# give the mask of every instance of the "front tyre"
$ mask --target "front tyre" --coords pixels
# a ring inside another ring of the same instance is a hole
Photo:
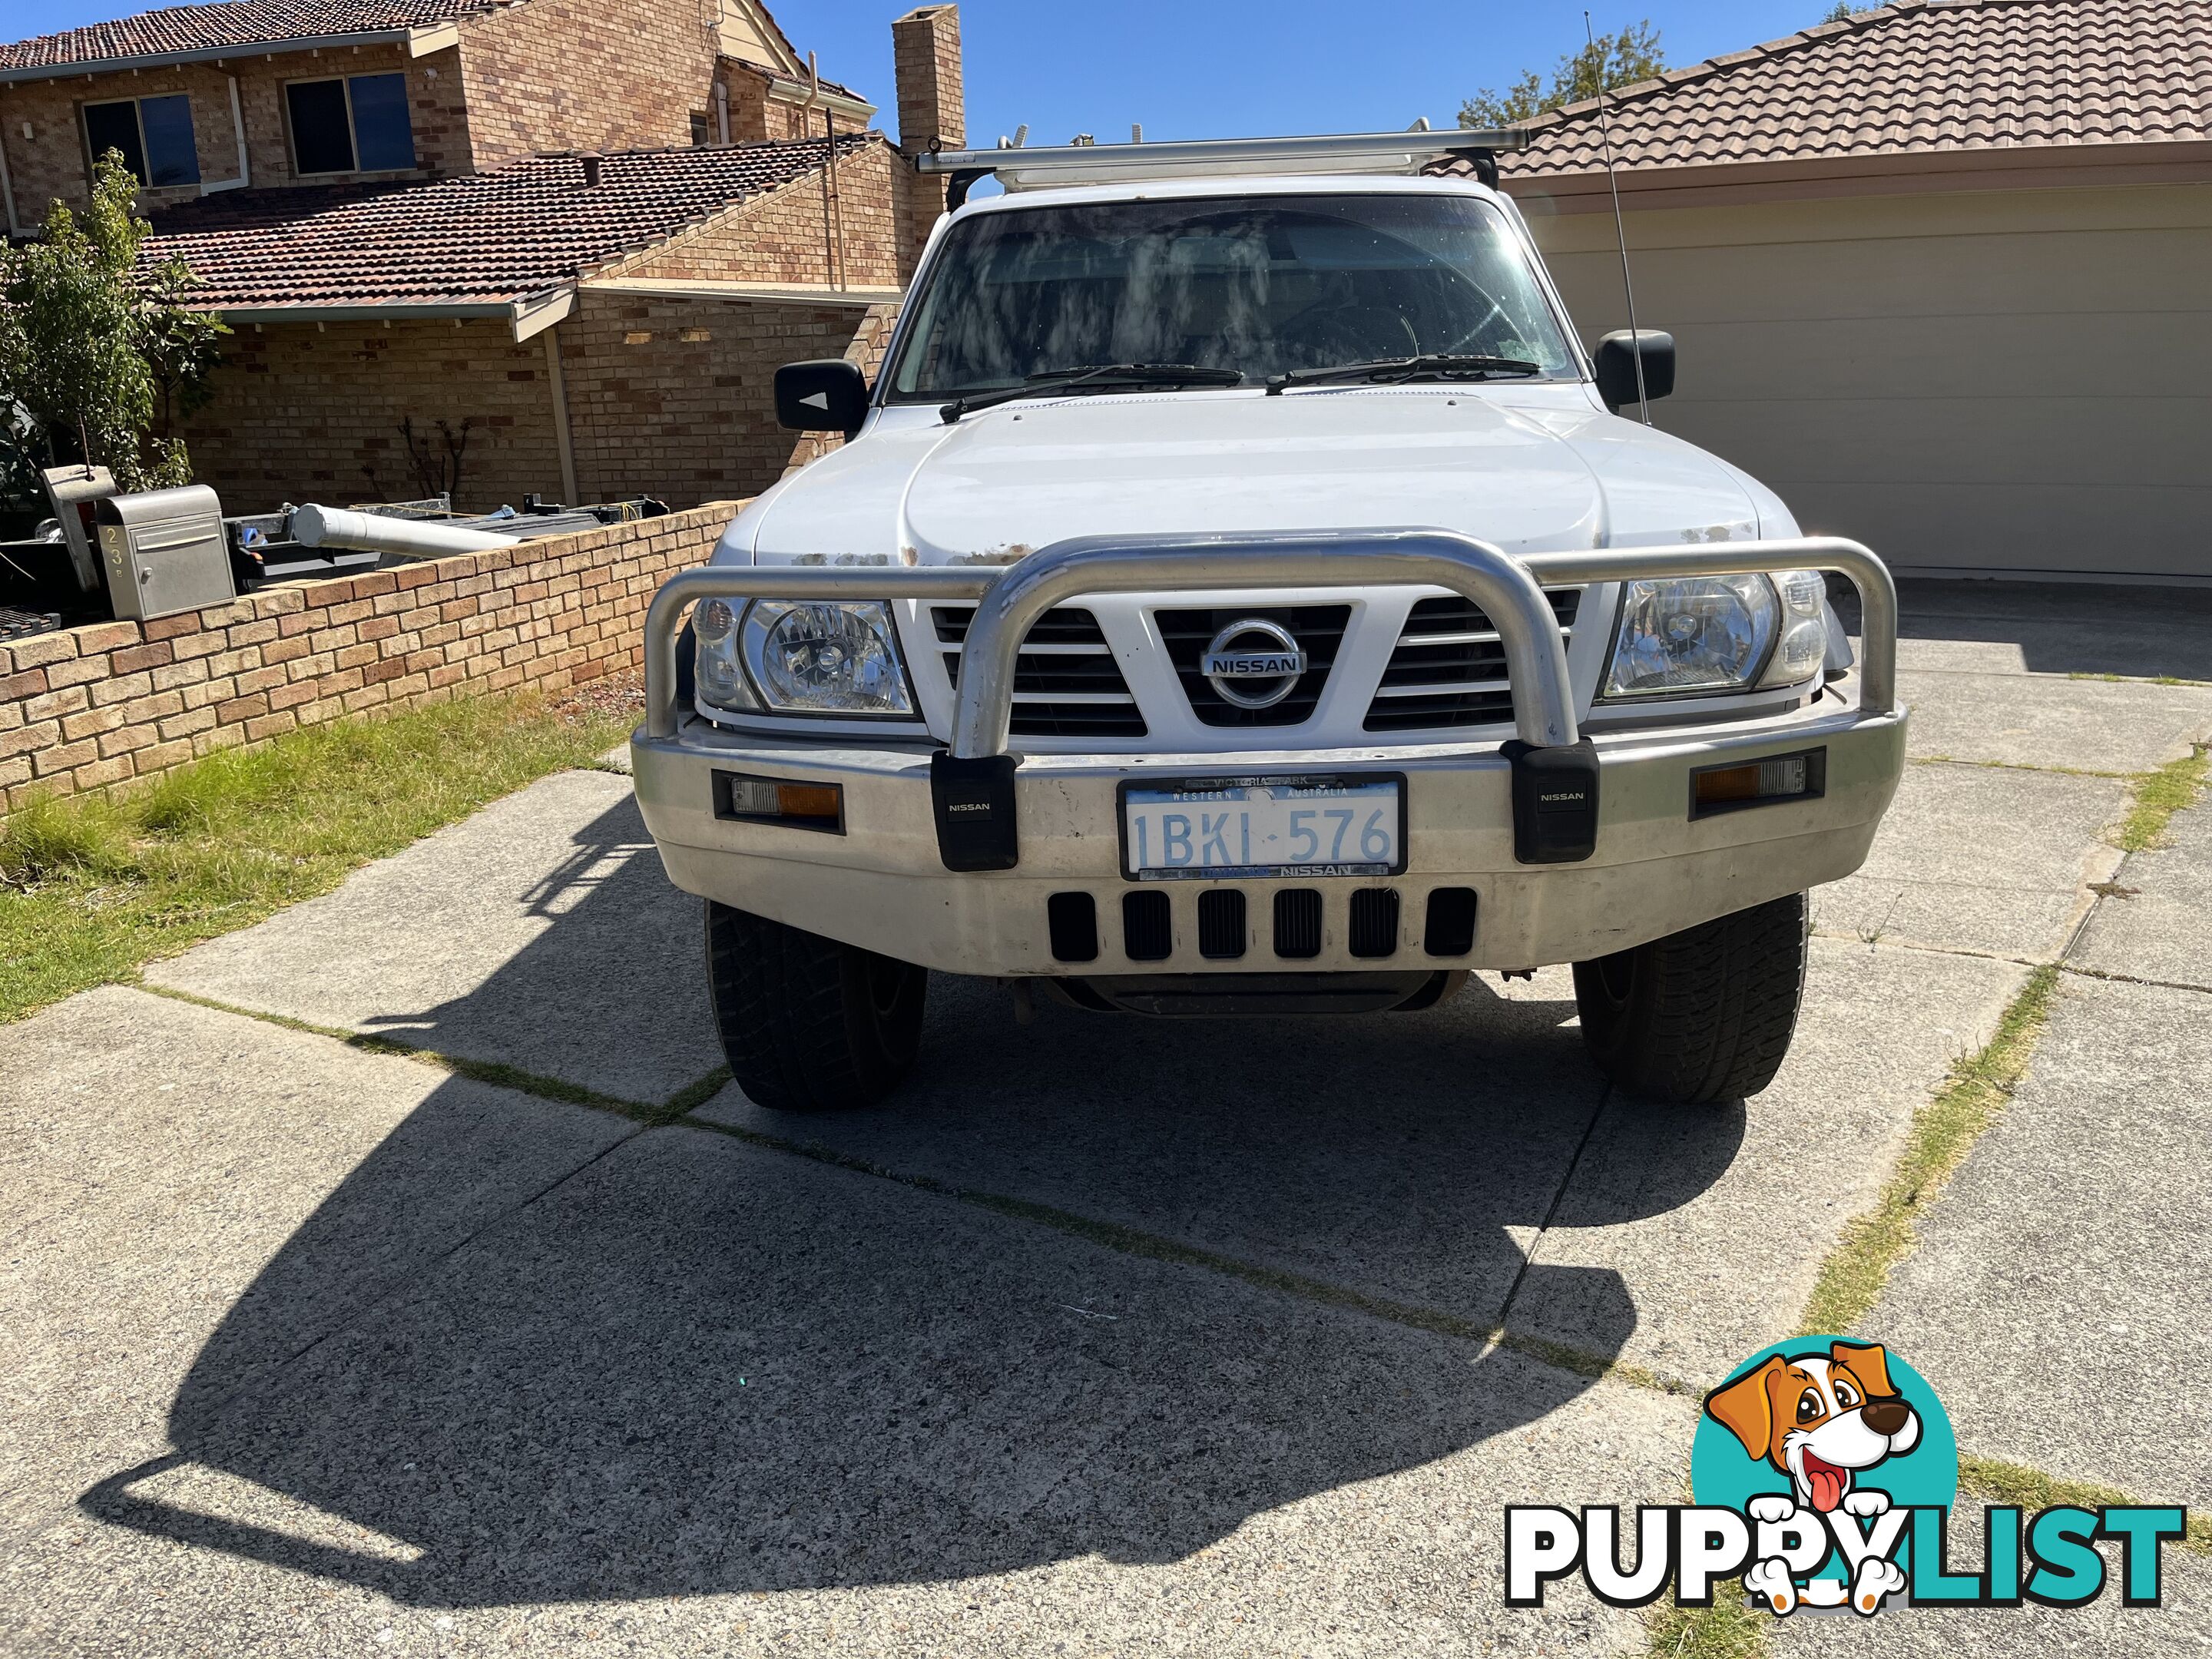
[[[1624,1090],[1649,1099],[1680,1103],[1708,1103],[1756,1095],[1771,1081],[1789,1050],[1801,1001],[1807,961],[1807,899],[1800,893],[1713,921],[1616,954],[1573,965],[1577,1000],[1584,1042],[1601,1072]]]
[[[732,1078],[749,1097],[762,1107],[793,1111],[833,1110],[872,1105],[882,1100],[902,1079],[918,1054],[927,970],[709,901],[704,906],[710,1005]]]

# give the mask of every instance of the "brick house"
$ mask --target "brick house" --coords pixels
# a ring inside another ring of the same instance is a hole
[[[908,158],[964,136],[957,8],[927,5],[894,23],[902,147],[869,125],[876,106],[811,71],[763,6],[744,0],[227,0],[151,13],[0,47],[0,185],[11,234],[31,229],[50,200],[85,201],[94,150],[118,148],[138,176],[153,225],[146,258],[185,257],[204,283],[192,298],[232,326],[212,404],[184,428],[198,475],[236,512],[293,501],[420,494],[420,458],[453,464],[439,423],[459,442],[458,500],[484,507],[531,493],[574,501],[647,492],[678,506],[757,492],[804,452],[771,416],[769,377],[782,361],[878,350],[943,194]]]

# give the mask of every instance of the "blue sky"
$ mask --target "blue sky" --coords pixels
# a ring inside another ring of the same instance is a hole
[[[1134,121],[1153,139],[1402,128],[1421,115],[1447,125],[1462,98],[1483,85],[1502,85],[1526,67],[1545,70],[1583,38],[1581,6],[1536,0],[1513,6],[1480,0],[1455,5],[1372,0],[1127,0],[1094,6],[1062,0],[961,0],[972,141],[986,145],[1027,121],[1033,143],[1061,143],[1078,131],[1124,140]],[[1680,65],[1781,36],[1819,21],[1824,0],[1601,0],[1590,9],[1601,31],[1647,17],[1659,27],[1670,62]],[[893,125],[889,23],[917,0],[783,0],[773,9],[801,51],[816,50],[825,74],[857,88],[884,107],[884,125]],[[15,39],[124,14],[128,0],[4,0],[0,34]]]

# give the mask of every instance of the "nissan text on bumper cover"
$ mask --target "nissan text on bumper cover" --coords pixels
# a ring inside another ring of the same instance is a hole
[[[654,599],[647,626],[647,720],[632,744],[638,799],[672,880],[715,903],[930,970],[1103,985],[1083,1000],[1158,1012],[1299,1012],[1417,1003],[1437,974],[1596,961],[1851,873],[1862,862],[1901,771],[1906,715],[1895,699],[1895,591],[1881,562],[1859,544],[1832,538],[1509,556],[1472,538],[1433,530],[1306,536],[1074,540],[1039,550],[1010,568],[704,568],[675,576]],[[1515,738],[1504,743],[1310,753],[1016,756],[1008,737],[1017,653],[1033,623],[1058,603],[1087,594],[1389,584],[1443,588],[1477,604],[1498,631],[1513,682]],[[1796,710],[1724,724],[1583,734],[1572,708],[1564,642],[1544,586],[1790,570],[1836,571],[1858,588],[1864,633],[1857,668]],[[974,601],[950,745],[771,737],[727,730],[694,717],[677,702],[676,630],[693,604],[752,599]],[[1323,778],[1338,790],[1364,779],[1396,783],[1403,827],[1390,868],[1344,880],[1298,870],[1135,873],[1125,857],[1126,798],[1132,789],[1218,799]],[[785,821],[733,807],[733,783],[834,787],[836,823]],[[1763,774],[1783,787],[1763,798],[1753,784],[1708,798],[1699,780]],[[1233,924],[1200,913],[1217,893],[1238,894]]]

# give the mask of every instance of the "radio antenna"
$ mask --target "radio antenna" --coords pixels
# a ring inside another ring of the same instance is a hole
[[[1638,327],[1625,227],[1609,134],[1606,64],[1597,51],[1589,11],[1584,10],[1585,27],[1597,79],[1601,143],[1614,216],[1636,377],[1640,418],[1648,426],[1652,425],[1642,357],[1641,335]]]

